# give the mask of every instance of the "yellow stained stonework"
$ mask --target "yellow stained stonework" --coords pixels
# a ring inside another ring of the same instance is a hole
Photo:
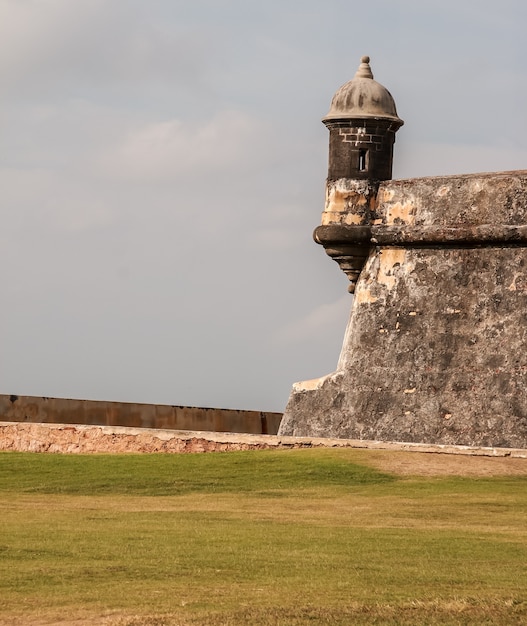
[[[387,207],[386,216],[386,225],[400,224],[411,225],[415,223],[415,219],[416,207],[414,202],[407,202],[403,204],[396,203]]]

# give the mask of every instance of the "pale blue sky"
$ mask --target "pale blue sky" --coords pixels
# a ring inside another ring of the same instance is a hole
[[[322,210],[327,158],[327,131],[320,122],[336,89],[354,75],[361,55],[370,54],[375,78],[390,90],[405,124],[397,135],[394,176],[404,177],[527,168],[527,41],[524,34],[527,6],[523,0],[440,0],[345,1],[65,0],[0,0],[0,280],[3,287],[0,314],[0,393],[6,393],[272,410],[283,410],[293,381],[325,375],[335,368],[351,302],[345,277],[310,237]]]

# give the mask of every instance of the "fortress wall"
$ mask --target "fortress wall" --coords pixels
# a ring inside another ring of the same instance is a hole
[[[295,384],[280,428],[279,435],[341,437],[345,438],[527,448],[527,171],[389,181],[380,184],[371,224],[370,253],[357,283],[351,314],[336,372],[322,378]]]
[[[95,425],[166,429],[264,434],[276,434],[282,417],[280,413],[226,409],[97,401],[10,395],[0,395],[0,422],[17,422]]]

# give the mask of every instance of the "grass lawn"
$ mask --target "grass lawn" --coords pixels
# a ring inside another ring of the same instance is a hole
[[[54,455],[0,452],[0,624],[103,624],[125,626],[160,625],[439,624],[527,624],[527,472],[506,476],[404,475],[383,469],[381,454],[365,450],[322,449],[314,450],[242,452],[187,455]],[[384,452],[387,461],[400,453]]]

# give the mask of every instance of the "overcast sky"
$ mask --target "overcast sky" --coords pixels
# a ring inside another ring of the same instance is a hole
[[[362,54],[370,55],[374,77],[391,91],[404,124],[396,137],[394,173],[395,178],[527,168],[527,3],[523,0],[265,0],[0,0],[0,393],[283,411],[293,382],[325,375],[335,369],[351,303],[345,275],[310,238],[322,212],[327,161],[327,129],[320,123],[337,88],[353,77]]]

